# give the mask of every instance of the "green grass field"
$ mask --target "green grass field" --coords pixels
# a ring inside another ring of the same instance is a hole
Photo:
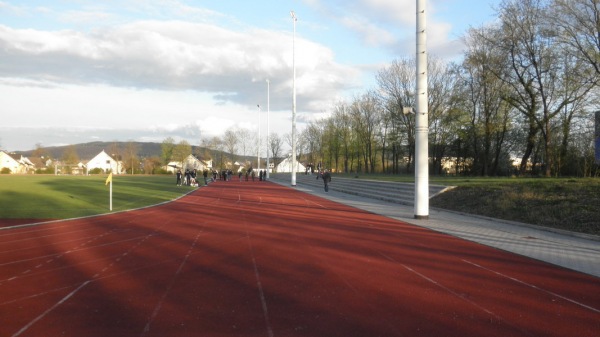
[[[457,187],[430,200],[430,206],[455,211],[532,224],[545,227],[596,235],[600,235],[600,178],[528,178],[492,177],[447,177],[429,176],[429,183]],[[393,181],[400,182],[414,182],[414,176],[410,175],[346,174],[338,174],[339,177]]]
[[[61,219],[109,213],[109,186],[105,185],[106,175],[98,176],[13,175],[0,175],[0,218],[9,219]],[[190,191],[195,188],[184,186],[176,186],[174,177],[161,175],[146,176],[138,175],[126,175],[122,176],[113,176],[113,211],[121,211],[156,204],[174,199]]]

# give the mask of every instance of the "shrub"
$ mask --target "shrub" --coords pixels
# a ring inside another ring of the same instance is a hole
[[[92,174],[100,174],[104,173],[102,169],[100,168],[95,168],[91,170],[87,173]]]

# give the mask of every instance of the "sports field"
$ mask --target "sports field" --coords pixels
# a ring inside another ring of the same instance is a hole
[[[108,175],[76,176],[32,175],[0,175],[0,223],[13,223],[28,222],[32,220],[61,219],[109,213],[109,187],[105,183]],[[121,176],[113,176],[113,211],[120,211],[152,205],[171,200],[191,191],[193,187],[181,186],[176,186],[174,176],[156,175],[149,176],[141,175],[125,175]]]
[[[269,182],[231,182],[212,183],[174,201],[150,208],[35,226],[0,230],[0,336],[386,336],[598,336],[600,332],[600,282],[597,278],[390,219]]]

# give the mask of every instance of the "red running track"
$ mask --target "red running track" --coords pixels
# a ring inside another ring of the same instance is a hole
[[[0,231],[0,336],[324,336],[600,336],[600,282],[597,278],[480,245],[356,209],[268,182],[232,182],[216,182],[172,203],[135,211]]]

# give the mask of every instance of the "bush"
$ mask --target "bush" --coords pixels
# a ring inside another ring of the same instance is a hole
[[[100,168],[95,168],[91,170],[87,173],[90,174],[100,174],[104,173],[102,169]]]
[[[10,168],[6,167],[5,167],[0,170],[0,174],[11,174],[11,172]]]
[[[168,174],[172,174],[166,170],[162,168],[161,168],[157,170],[155,170],[156,175],[157,174],[164,174],[162,175]]]

